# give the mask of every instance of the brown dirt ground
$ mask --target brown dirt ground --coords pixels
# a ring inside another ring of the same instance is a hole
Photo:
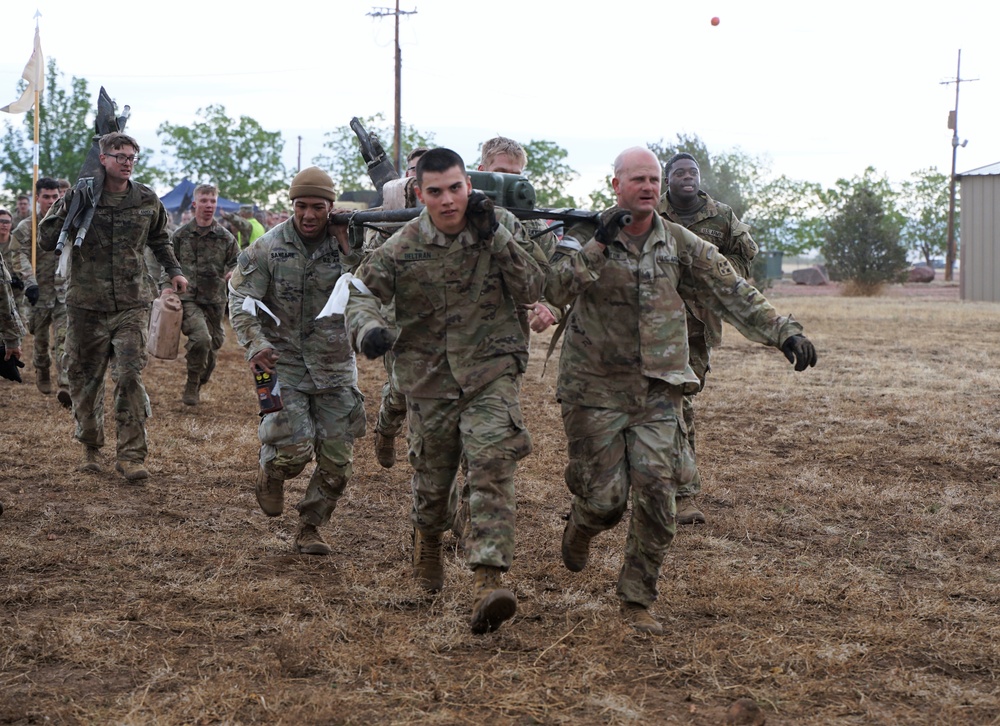
[[[783,285],[768,292],[778,308],[801,319],[821,354],[818,368],[796,375],[776,351],[746,342],[730,327],[706,389],[697,399],[706,525],[681,529],[665,564],[654,612],[668,627],[662,638],[637,635],[619,620],[613,586],[621,563],[624,525],[594,540],[589,568],[574,576],[560,564],[559,543],[568,497],[562,478],[566,450],[554,391],[556,360],[540,375],[546,336],[537,337],[522,399],[536,450],[518,469],[518,555],[508,579],[519,599],[518,614],[493,635],[470,635],[471,575],[451,549],[445,590],[434,598],[422,595],[409,576],[408,465],[382,470],[374,461],[370,435],[356,445],[355,477],[325,534],[336,552],[329,559],[293,555],[294,509],[273,520],[262,516],[251,492],[257,451],[255,403],[241,353],[230,336],[215,377],[195,410],[180,404],[184,361],[151,361],[145,376],[155,414],[149,423],[151,477],[146,487],[128,486],[114,474],[75,474],[80,453],[67,412],[35,390],[30,363],[22,386],[3,383],[6,443],[0,456],[0,664],[0,723],[208,724],[213,723],[723,723],[727,707],[741,696],[755,699],[771,724],[1000,723],[1000,514],[1000,419],[995,354],[1000,348],[1000,306],[958,302],[956,286],[901,288],[874,300],[808,295]],[[359,368],[371,422],[377,409],[382,365],[363,360]],[[288,484],[291,504],[304,490],[305,474]]]

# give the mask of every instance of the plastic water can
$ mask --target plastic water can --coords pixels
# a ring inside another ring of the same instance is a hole
[[[173,360],[177,358],[179,348],[183,309],[182,302],[178,296],[172,294],[165,296],[160,296],[153,303],[150,321],[147,349],[150,354],[158,359]]]

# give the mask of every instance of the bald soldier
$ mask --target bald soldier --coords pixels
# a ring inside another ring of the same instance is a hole
[[[615,161],[612,183],[618,206],[602,213],[600,226],[585,245],[560,246],[554,258],[545,294],[556,304],[575,302],[564,334],[557,387],[569,449],[565,480],[573,498],[562,542],[562,562],[575,573],[587,565],[591,539],[621,521],[631,497],[632,510],[617,590],[624,618],[638,631],[659,634],[663,628],[648,610],[656,598],[659,572],[676,530],[675,496],[679,482],[687,480],[694,465],[682,415],[683,396],[700,385],[688,361],[685,300],[696,301],[732,324],[747,338],[780,349],[799,371],[816,364],[815,350],[796,321],[779,315],[761,294],[738,275],[717,248],[656,213],[660,198],[661,170],[657,157],[646,148],[636,147],[622,152]]]

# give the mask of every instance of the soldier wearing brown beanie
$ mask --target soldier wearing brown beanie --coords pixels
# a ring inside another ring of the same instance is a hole
[[[341,314],[317,318],[339,277],[348,270],[346,228],[327,225],[337,197],[330,176],[314,166],[297,173],[289,190],[294,218],[277,225],[240,254],[230,285],[229,298],[231,321],[240,343],[246,348],[250,368],[276,373],[284,409],[264,415],[259,423],[260,453],[255,492],[260,507],[269,517],[283,514],[285,481],[300,474],[313,458],[316,462],[303,499],[298,503],[299,525],[295,541],[297,552],[324,556],[332,552],[317,529],[327,523],[352,474],[353,442],[366,431],[363,397],[358,389],[355,361]]]

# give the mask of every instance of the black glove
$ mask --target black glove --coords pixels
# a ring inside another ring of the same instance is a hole
[[[594,236],[598,241],[607,246],[613,242],[622,228],[631,222],[631,213],[627,210],[614,207],[601,213],[599,226]]]
[[[803,335],[798,334],[790,337],[782,344],[781,349],[787,359],[790,363],[794,363],[794,369],[797,371],[803,371],[808,367],[815,366],[817,361],[817,354],[814,345]]]
[[[29,302],[31,306],[35,306],[39,299],[39,289],[38,285],[31,285],[26,288],[24,293],[26,298]]]
[[[6,356],[6,348],[4,344],[0,343],[0,377],[20,383],[23,382],[18,368],[25,368],[25,364],[19,359],[14,357],[4,360]]]
[[[470,223],[477,232],[481,240],[488,240],[492,238],[499,226],[496,216],[494,203],[488,196],[479,191],[474,191],[469,195],[466,216]]]
[[[361,352],[369,359],[375,359],[382,356],[391,349],[393,342],[393,338],[389,330],[385,328],[375,328],[366,333],[362,339],[360,345]]]
[[[12,289],[19,290],[24,290],[24,284],[20,277],[15,274],[11,274],[11,280],[10,284]]]

